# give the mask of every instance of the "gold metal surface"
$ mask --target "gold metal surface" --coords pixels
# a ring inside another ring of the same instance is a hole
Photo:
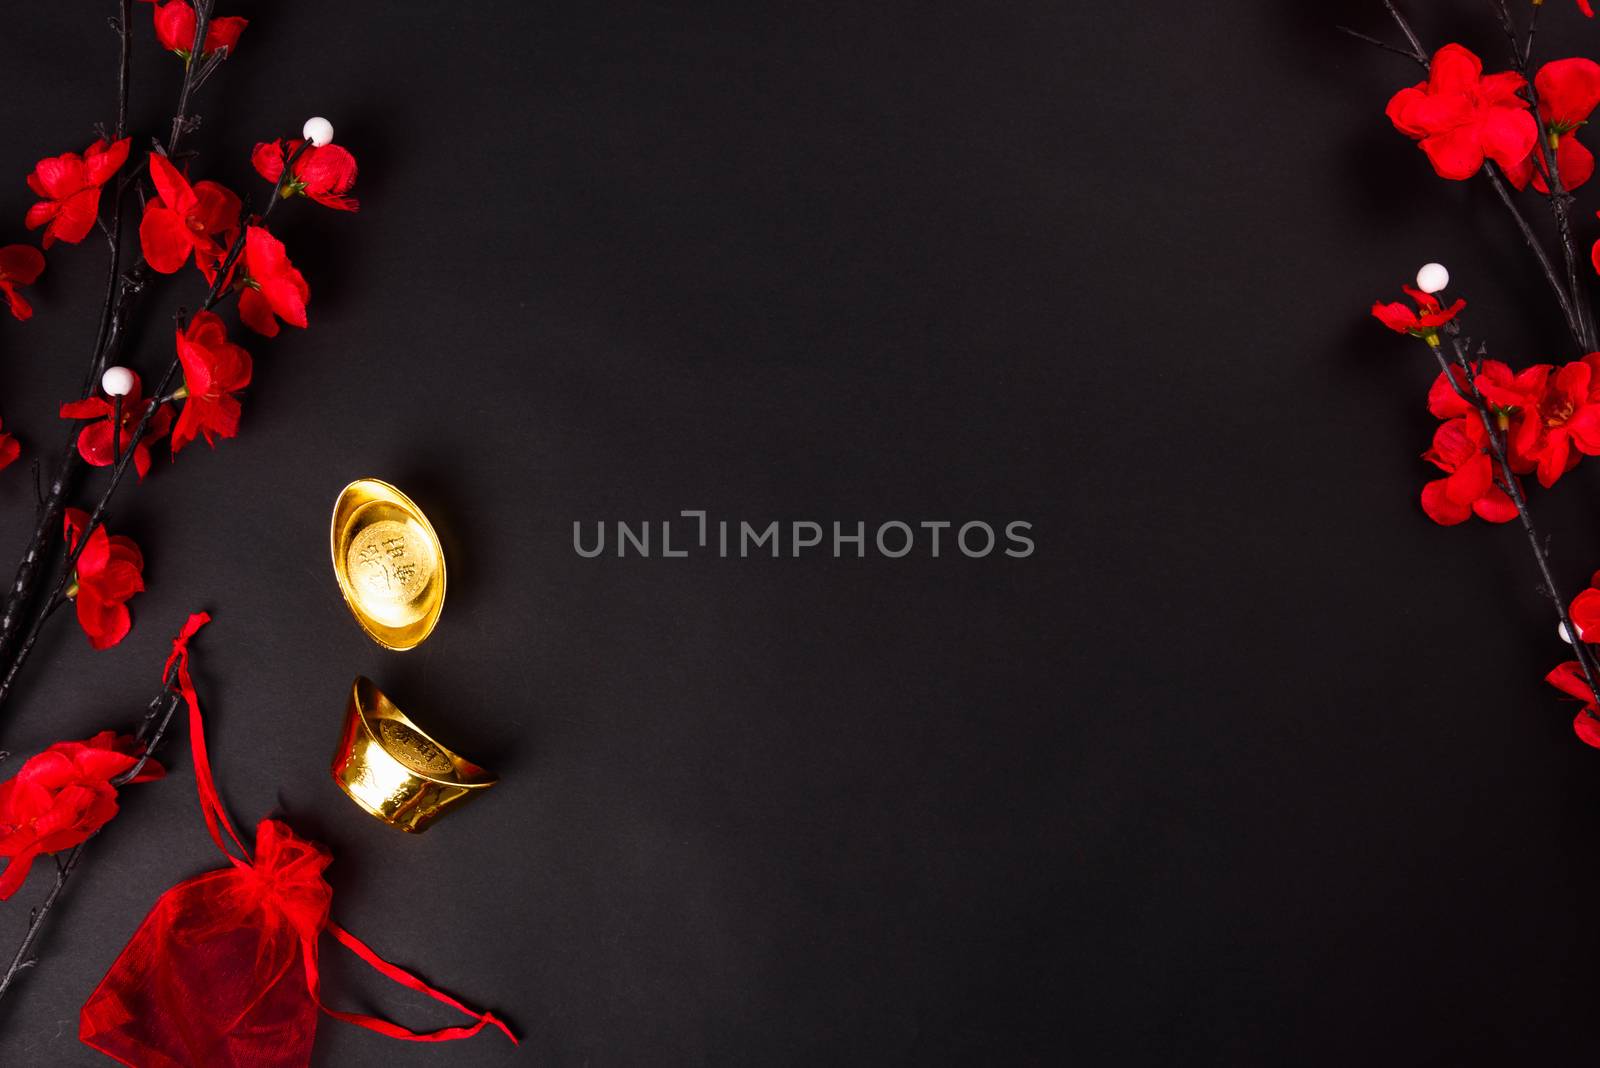
[[[432,632],[442,610],[446,589],[446,568],[439,540],[428,518],[404,493],[386,482],[368,478],[349,483],[336,500],[330,525],[330,548],[335,575],[343,598],[363,630],[383,647],[401,652],[416,647]]]
[[[333,777],[340,788],[368,813],[407,832],[420,833],[446,812],[461,806],[499,781],[496,776],[445,748],[405,716],[370,680],[359,676],[353,684],[341,738],[332,765]]]

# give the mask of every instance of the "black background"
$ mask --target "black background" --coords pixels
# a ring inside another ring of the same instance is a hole
[[[238,54],[202,93],[195,173],[259,193],[247,148],[324,113],[362,163],[357,217],[295,201],[273,223],[312,285],[311,329],[260,341],[241,437],[167,462],[118,501],[112,525],[146,547],[148,584],[127,642],[95,654],[69,621],[51,626],[0,729],[16,753],[134,719],[188,610],[216,614],[195,648],[213,755],[230,809],[245,826],[275,809],[334,850],[335,917],[383,953],[513,1022],[525,1041],[407,1046],[328,1020],[318,1037],[319,1064],[1347,1063],[1553,1062],[1592,1056],[1600,757],[1572,738],[1569,707],[1539,680],[1563,655],[1514,529],[1434,527],[1421,513],[1427,356],[1364,316],[1429,258],[1450,264],[1476,332],[1513,360],[1566,359],[1552,306],[1486,186],[1440,182],[1381,112],[1413,67],[1333,32],[1340,20],[1384,32],[1378,3],[867,5],[831,11],[760,4],[240,3],[221,8],[253,19]],[[222,860],[204,833],[183,744],[167,782],[130,790],[51,925],[40,965],[0,1008],[0,1063],[102,1064],[76,1040],[77,1010],[161,890]],[[661,520],[696,507],[728,520],[1031,520],[1039,551],[1029,559],[579,559],[572,522]],[[0,44],[0,238],[20,241],[33,160],[85,144],[114,101],[109,2],[14,11]],[[391,478],[425,506],[444,536],[452,586],[439,631],[408,655],[379,651],[344,613],[327,564],[325,523],[338,487],[362,474]],[[399,836],[344,800],[327,773],[349,682],[365,672],[441,738],[502,772],[496,792],[421,838]],[[104,252],[96,239],[52,251],[32,323],[0,322],[0,413],[33,455],[53,455],[90,341]],[[1600,480],[1591,461],[1534,502],[1570,595],[1600,563]],[[456,1021],[327,946],[328,999],[425,1027]],[[135,112],[144,132],[170,113],[179,65],[158,53],[141,3]],[[1431,45],[1456,36],[1499,63],[1503,47],[1476,5],[1433,5],[1417,19]],[[137,368],[165,366],[170,312],[199,293],[192,272],[146,304]],[[1549,4],[1544,55],[1600,52],[1600,28]],[[0,535],[20,547],[31,509],[26,463],[0,475]],[[48,884],[44,868],[0,915],[7,946]]]

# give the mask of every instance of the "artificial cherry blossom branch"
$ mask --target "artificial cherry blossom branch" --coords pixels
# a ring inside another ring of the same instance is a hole
[[[17,569],[11,589],[0,612],[0,657],[4,656],[15,639],[24,611],[30,603],[53,529],[59,523],[67,492],[81,461],[73,445],[78,431],[75,425],[70,428],[48,493],[39,507],[34,531]],[[113,295],[119,286],[121,221],[125,185],[120,179],[113,198],[112,217],[108,235],[110,246],[106,299],[82,392],[83,397],[89,395],[97,378],[95,371],[104,354],[113,317]],[[132,56],[131,0],[119,0],[119,14],[114,24],[119,36],[118,99],[114,131],[118,140],[126,133]]]
[[[1586,683],[1600,706],[1600,668],[1570,616],[1566,601],[1560,596],[1549,561],[1546,545],[1538,536],[1525,495],[1512,468],[1504,434],[1478,387],[1471,360],[1459,335],[1459,327],[1453,322],[1446,326],[1455,360],[1466,382],[1466,390],[1457,382],[1451,365],[1439,344],[1430,343],[1429,348],[1439,365],[1444,378],[1461,398],[1475,409],[1488,435],[1492,455],[1500,469],[1502,487],[1515,507],[1542,577],[1542,588],[1553,604],[1563,633],[1571,640]]]
[[[110,479],[62,563],[57,583],[38,611],[0,682],[0,708],[9,697],[16,678],[32,650],[46,622],[65,599],[78,560],[93,534],[103,522],[106,511],[151,424],[181,369],[181,360],[174,356],[145,407],[125,446],[121,446],[121,397],[117,397],[113,427],[113,448],[121,450],[112,467]],[[203,312],[215,306],[228,290],[234,268],[244,248],[250,226],[248,204],[241,207],[237,236],[220,264],[201,307]],[[312,143],[307,139],[291,153],[258,222],[264,224],[283,197],[283,189],[293,178],[293,166]]]
[[[29,926],[6,970],[0,977],[0,998],[4,997],[21,973],[37,964],[36,947],[41,936],[46,918],[61,896],[71,876],[81,861],[88,845],[100,831],[96,830],[64,856],[57,858],[55,881],[43,902],[31,910]],[[141,743],[140,755],[134,765],[110,781],[111,787],[117,791],[138,777],[155,751],[163,742],[175,713],[183,699],[180,691],[175,689],[177,669],[176,663],[168,674],[162,691],[150,702],[135,738]]]
[[[1535,257],[1558,302],[1575,343],[1585,352],[1596,349],[1596,332],[1577,272],[1576,251],[1565,197],[1571,196],[1560,190],[1559,177],[1549,151],[1547,133],[1538,115],[1537,98],[1533,97],[1531,105],[1538,132],[1540,159],[1545,160],[1545,176],[1551,191],[1552,210],[1562,242],[1568,280],[1563,284],[1552,260],[1528,222],[1517,207],[1493,162],[1485,158],[1483,169]],[[1431,61],[1417,34],[1394,0],[1385,0],[1384,6],[1409,45],[1409,52],[1402,52],[1431,72]],[[1533,43],[1530,37],[1520,51],[1513,45],[1519,72],[1525,71]],[[1384,44],[1364,34],[1351,34],[1370,43]],[[1503,22],[1503,26],[1514,43],[1515,32]],[[1386,45],[1388,51],[1402,51]],[[1528,93],[1534,92],[1529,81]]]
[[[1576,317],[1576,339],[1584,352],[1594,351],[1597,347],[1594,319],[1578,267],[1579,261],[1570,216],[1571,194],[1564,188],[1559,169],[1556,149],[1551,142],[1550,131],[1540,111],[1538,93],[1534,79],[1529,77],[1528,63],[1531,52],[1531,31],[1526,47],[1519,47],[1514,20],[1506,0],[1492,0],[1495,10],[1510,47],[1513,68],[1524,80],[1523,97],[1528,100],[1537,131],[1537,158],[1542,162],[1549,191],[1548,198],[1562,248],[1567,274],[1567,288]]]
[[[190,96],[202,79],[197,68],[205,67],[203,48],[215,0],[199,0],[195,4],[195,33],[189,55],[185,62],[185,72],[167,146],[168,156],[174,156],[183,133],[198,125],[198,118],[191,120],[186,114]],[[204,75],[209,76],[210,70],[206,69]]]
[[[25,549],[0,616],[0,661],[6,660],[19,634],[61,521],[67,494],[83,462],[74,444],[80,429],[76,423],[71,425],[50,488],[40,508],[32,537]],[[125,197],[140,173],[136,169],[118,179],[114,192],[108,236],[111,245],[106,297],[94,348],[80,395],[88,398],[126,337],[126,325],[135,299],[147,286],[143,260],[126,272],[120,270],[122,223]],[[165,152],[170,157],[177,153],[183,135],[199,121],[187,114],[192,94],[220,60],[197,64],[193,58],[201,55],[215,0],[202,0],[196,6],[196,32],[180,88],[178,102]],[[118,0],[120,14],[116,24],[120,39],[117,116],[115,130],[119,138],[126,134],[128,101],[131,78],[131,0]],[[35,608],[40,619],[54,609],[49,601]],[[8,680],[26,653],[17,653]]]

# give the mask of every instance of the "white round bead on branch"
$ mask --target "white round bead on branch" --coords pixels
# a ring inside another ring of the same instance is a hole
[[[334,136],[334,129],[331,123],[325,118],[319,116],[310,118],[305,122],[302,133],[305,140],[309,141],[314,147],[322,147],[332,143]]]
[[[106,369],[102,376],[101,387],[106,394],[112,397],[127,396],[133,391],[135,379],[133,371],[124,366],[113,366]]]
[[[1448,287],[1450,279],[1449,271],[1442,265],[1436,262],[1431,262],[1422,266],[1418,271],[1416,278],[1417,288],[1423,292],[1431,294],[1435,294],[1442,291]]]

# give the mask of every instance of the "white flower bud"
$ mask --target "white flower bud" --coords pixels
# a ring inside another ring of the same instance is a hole
[[[128,368],[121,366],[112,366],[107,369],[102,376],[101,385],[104,392],[110,397],[127,396],[133,391],[135,379],[133,372]]]
[[[312,117],[305,122],[302,133],[304,138],[316,147],[321,147],[332,143],[334,136],[334,128],[327,118],[319,117]]]
[[[1433,262],[1424,265],[1419,270],[1416,277],[1417,288],[1425,293],[1434,294],[1442,291],[1448,287],[1450,279],[1449,271],[1441,264]]]

